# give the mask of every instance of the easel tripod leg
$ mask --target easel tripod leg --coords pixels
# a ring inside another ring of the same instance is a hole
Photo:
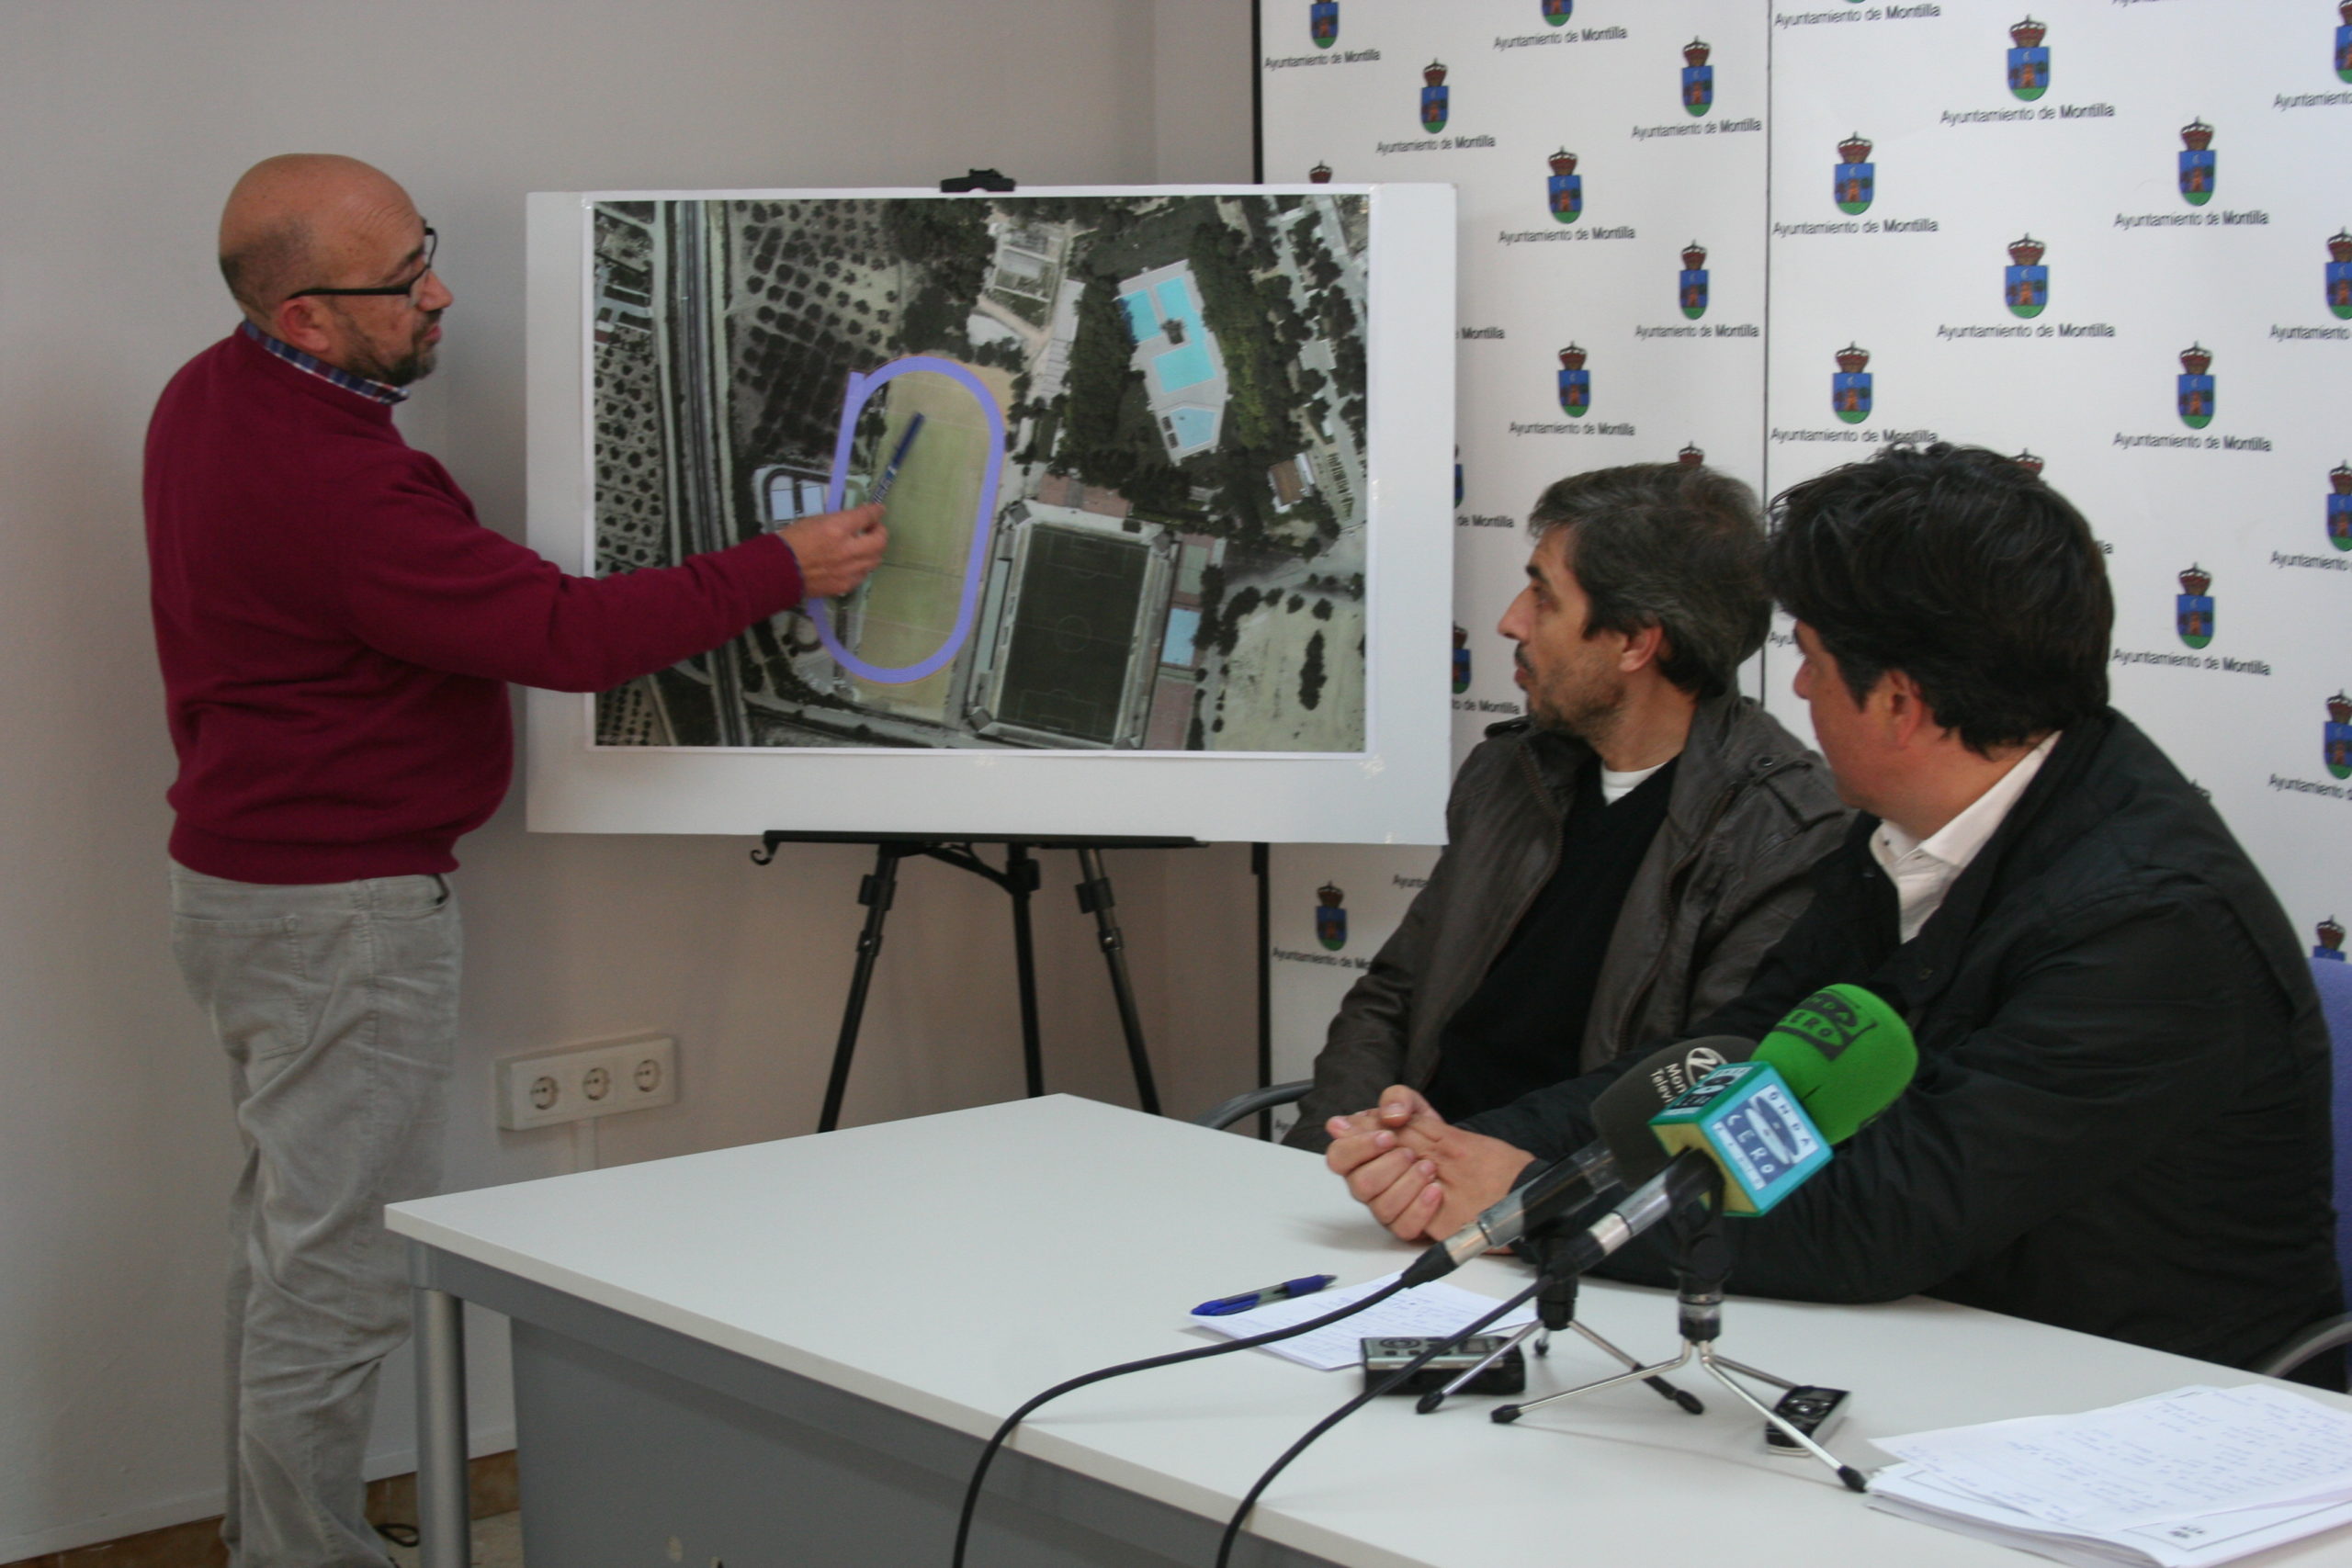
[[[1007,845],[1004,886],[1012,902],[1026,1094],[1033,1099],[1045,1093],[1030,902],[1030,897],[1041,884],[1038,868],[1026,845],[1016,843]]]
[[[1077,892],[1081,909],[1095,917],[1137,1089],[1140,1107],[1147,1114],[1159,1114],[1159,1104],[1124,952],[1124,937],[1114,913],[1114,902],[1099,849],[1082,846],[1077,851],[1083,877]]]
[[[832,1132],[838,1125],[865,1007],[883,938],[884,925],[895,894],[895,884],[902,850],[887,843],[878,846],[875,873],[862,880],[858,899],[866,908],[866,916],[857,941],[857,957],[817,1131]]]

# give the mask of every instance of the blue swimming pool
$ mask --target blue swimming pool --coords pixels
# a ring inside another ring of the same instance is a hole
[[[1153,356],[1151,362],[1160,392],[1179,391],[1212,380],[1217,372],[1207,347],[1207,336],[1193,291],[1187,278],[1166,279],[1148,290],[1138,289],[1120,296],[1133,340],[1140,345],[1165,335],[1164,321],[1177,321],[1184,341]]]
[[[1136,343],[1139,344],[1159,334],[1159,318],[1148,295],[1141,291],[1123,295],[1120,299],[1127,315],[1131,335]]]
[[[1180,448],[1197,447],[1207,444],[1216,436],[1216,416],[1211,410],[1189,406],[1170,410],[1164,416],[1175,430]]]
[[[1160,354],[1154,358],[1153,366],[1162,389],[1167,391],[1178,391],[1211,379],[1216,372],[1204,343],[1193,341]]]
[[[1172,665],[1192,665],[1194,656],[1194,641],[1200,624],[1200,612],[1196,608],[1171,607],[1160,655],[1160,662]]]
[[[1182,322],[1183,345],[1159,356],[1155,363],[1163,389],[1177,391],[1210,379],[1216,374],[1206,347],[1208,335],[1202,321],[1197,299],[1189,278],[1178,277],[1160,282],[1154,290],[1162,316]]]

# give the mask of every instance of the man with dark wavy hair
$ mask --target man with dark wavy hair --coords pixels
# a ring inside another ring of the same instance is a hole
[[[1335,1016],[1291,1144],[1320,1149],[1339,1119],[1374,1102],[1389,1083],[1410,1084],[1449,1116],[1466,1116],[1671,1037],[1734,998],[1805,903],[1805,872],[1834,845],[1844,820],[1822,761],[1731,684],[1737,667],[1763,643],[1770,611],[1761,570],[1764,537],[1752,491],[1704,467],[1651,463],[1586,472],[1552,484],[1534,505],[1526,585],[1502,618],[1530,716],[1495,726],[1460,770],[1448,808],[1449,843],[1429,883]]]
[[[1798,1299],[1877,1302],[1917,1292],[2242,1367],[2340,1306],[2331,1215],[2328,1038],[2295,936],[2275,898],[2205,797],[2106,697],[2111,602],[2100,549],[2080,513],[2038,478],[1996,453],[1939,445],[1837,468],[1782,495],[1766,570],[1804,654],[1796,682],[1843,797],[1863,814],[1814,875],[1815,900],[1739,998],[1689,1032],[1754,1039],[1818,987],[1856,982],[1894,1004],[1917,1036],[1920,1070],[1906,1093],[1804,1188],[1763,1218],[1732,1227],[1735,1291]],[[1383,1224],[1408,1239],[1445,1235],[1509,1188],[1532,1159],[1557,1157],[1594,1137],[1589,1104],[1614,1076],[1604,1068],[1453,1126],[1402,1085],[1349,1124],[1327,1157]],[[1671,1259],[1645,1237],[1611,1262],[1623,1278],[1664,1282]],[[2341,1379],[2332,1356],[2298,1374],[2318,1382]]]

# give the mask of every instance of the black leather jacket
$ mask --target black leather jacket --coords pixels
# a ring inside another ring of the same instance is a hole
[[[1760,1220],[1730,1222],[1736,1292],[1803,1300],[1874,1302],[1917,1292],[2240,1367],[2340,1304],[2331,1208],[2330,1045],[2312,978],[2286,915],[2211,807],[2143,734],[2112,710],[2069,728],[2004,822],[1914,941],[1899,944],[1894,890],[1867,850],[1875,821],[1864,817],[1815,874],[1816,899],[1738,999],[1690,1032],[1753,1038],[1818,986],[1855,981],[1890,1000],[1912,1025],[1921,1055],[1917,1077],[1896,1105],[1854,1137],[1809,1183]],[[1548,1158],[1594,1136],[1586,1107],[1613,1076],[1605,1068],[1464,1122]],[[1603,1270],[1649,1283],[1670,1279],[1665,1247],[1645,1238]]]
[[[1806,871],[1835,846],[1846,819],[1823,761],[1751,700],[1727,695],[1701,702],[1676,769],[1667,816],[1626,893],[1585,1024],[1582,1066],[1592,1068],[1631,1050],[1668,1042],[1740,993],[1763,953],[1784,933],[1809,899]],[[1328,1143],[1324,1122],[1370,1107],[1390,1084],[1427,1085],[1436,1069],[1444,1024],[1477,987],[1555,868],[1578,771],[1598,761],[1583,743],[1536,730],[1523,719],[1494,726],[1458,773],[1447,808],[1449,845],[1400,924],[1340,1004],[1287,1144],[1320,1151]]]

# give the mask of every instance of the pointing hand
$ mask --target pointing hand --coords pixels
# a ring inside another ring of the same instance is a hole
[[[778,531],[793,550],[798,563],[804,585],[804,600],[831,597],[849,592],[863,582],[879,562],[889,537],[880,520],[885,508],[876,503],[842,512],[801,518]]]

